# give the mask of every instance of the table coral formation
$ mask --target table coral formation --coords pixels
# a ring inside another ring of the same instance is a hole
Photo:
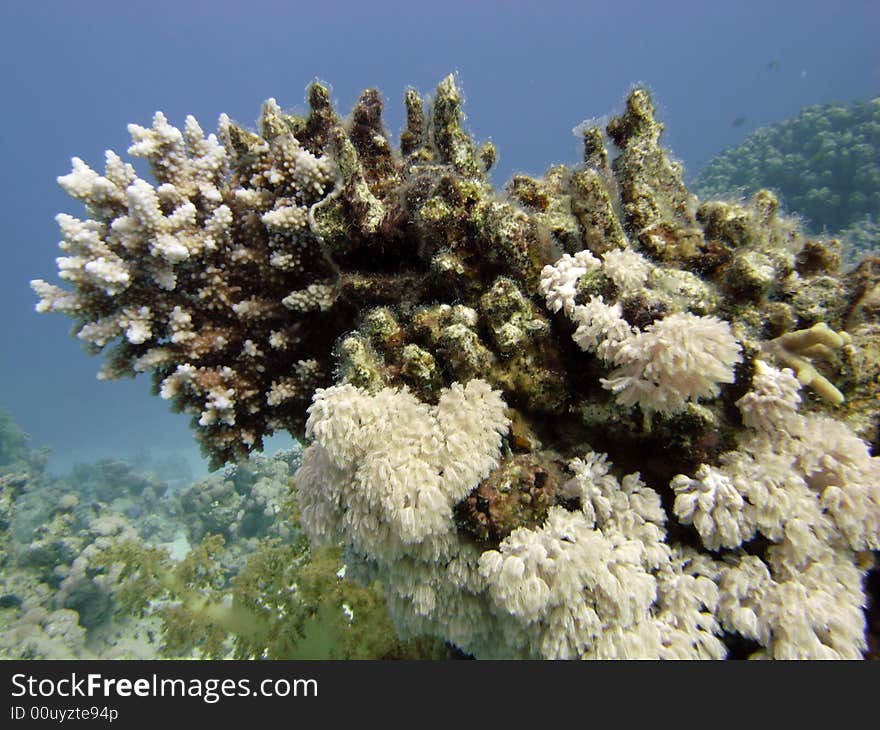
[[[771,657],[858,657],[866,649],[862,582],[880,545],[880,463],[868,444],[877,444],[876,351],[865,348],[880,324],[865,295],[877,287],[876,267],[843,272],[835,244],[808,238],[765,189],[746,202],[699,201],[682,182],[682,168],[661,147],[662,129],[647,91],[636,88],[606,127],[583,127],[584,163],[552,167],[542,179],[517,174],[502,196],[486,176],[497,151],[472,139],[463,126],[462,97],[450,75],[427,103],[412,89],[406,93],[407,124],[397,151],[383,125],[379,92],[366,90],[346,120],[337,115],[322,84],[310,87],[308,116],[290,115],[269,99],[254,133],[221,116],[217,135],[205,135],[192,117],[180,132],[158,113],[150,130],[133,125],[131,154],[151,162],[155,186],[110,151],[103,176],[78,161],[60,184],[86,206],[87,220],[58,216],[64,238],[58,271],[73,290],[36,280],[40,311],[64,311],[76,321],[75,333],[94,350],[107,350],[106,377],[152,372],[157,392],[191,416],[197,435],[214,464],[243,458],[278,428],[306,438],[302,464],[294,478],[303,529],[316,542],[344,546],[347,579],[380,580],[400,637],[435,636],[479,657],[720,657],[744,651]]]

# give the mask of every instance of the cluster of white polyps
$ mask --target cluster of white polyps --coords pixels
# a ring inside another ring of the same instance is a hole
[[[726,653],[714,615],[718,599],[711,561],[692,552],[667,546],[664,526],[665,516],[658,494],[643,483],[637,474],[628,474],[620,481],[611,475],[604,455],[589,452],[583,460],[575,459],[569,465],[575,476],[565,487],[570,496],[577,497],[583,509],[570,512],[553,506],[544,525],[536,530],[517,528],[496,550],[484,552],[479,561],[481,575],[487,580],[491,611],[508,648],[526,656],[549,658],[722,658]]]
[[[742,435],[738,449],[722,454],[717,465],[702,464],[693,477],[678,475],[670,483],[676,494],[674,513],[684,524],[693,524],[707,549],[727,549],[717,580],[722,597],[718,613],[723,626],[763,645],[762,654],[778,658],[859,658],[865,647],[862,580],[867,568],[859,552],[880,549],[880,458],[870,456],[868,446],[839,421],[827,417],[797,414],[797,382],[790,371],[779,371],[758,360],[752,390],[737,402],[751,431]],[[749,554],[742,547],[759,534],[771,544],[761,555]]]
[[[296,479],[303,525],[315,538],[335,540],[341,537],[359,553],[380,560],[417,551],[433,553],[443,550],[453,530],[452,509],[498,463],[502,435],[509,428],[504,400],[483,381],[473,379],[465,386],[457,384],[443,391],[435,407],[420,402],[408,390],[383,389],[374,396],[349,384],[316,391],[305,433],[312,443],[305,451]]]
[[[880,549],[880,462],[844,424],[824,417],[799,415],[792,375],[759,362],[751,391],[738,402],[750,426],[736,450],[723,454],[715,465],[702,464],[693,477],[678,475],[672,481],[675,514],[683,524],[693,524],[708,553],[668,543],[660,496],[634,473],[616,478],[605,455],[591,452],[568,463],[571,478],[559,488],[561,500],[538,527],[517,527],[492,550],[457,532],[453,506],[504,460],[500,447],[508,424],[503,400],[485,383],[477,380],[442,391],[436,407],[420,402],[406,390],[385,389],[373,394],[346,384],[317,392],[306,431],[311,441],[295,479],[305,529],[315,542],[343,542],[350,574],[382,579],[391,613],[403,637],[434,634],[481,658],[721,658],[728,652],[720,637],[726,632],[757,642],[757,655],[781,658],[857,658],[865,646],[862,579],[867,568],[863,551]],[[746,547],[758,534],[766,540],[765,546]]]
[[[584,306],[575,303],[577,280],[590,270],[601,270],[622,294],[633,292],[645,284],[651,270],[651,263],[630,249],[608,251],[601,262],[586,250],[572,256],[565,254],[556,264],[545,266],[539,286],[551,311],[563,310],[579,327],[572,337],[582,350],[596,353],[606,365],[614,368],[608,377],[600,380],[602,386],[616,394],[617,402],[624,406],[639,405],[646,414],[653,412],[673,413],[683,410],[691,399],[717,397],[721,384],[734,382],[734,365],[741,361],[741,349],[727,323],[717,318],[685,312],[670,314],[640,330],[630,325],[623,317],[620,303],[608,304],[599,296],[592,296]]]
[[[407,391],[387,388],[372,395],[349,384],[317,391],[307,427],[309,444],[294,480],[305,530],[316,543],[343,541],[351,574],[381,578],[391,612],[403,636],[437,635],[480,657],[576,658],[581,657],[721,657],[725,652],[714,617],[718,591],[699,556],[667,547],[659,496],[632,473],[620,482],[611,475],[604,457],[593,453],[570,464],[574,476],[564,491],[583,508],[568,511],[556,505],[538,529],[517,528],[494,550],[484,550],[457,532],[452,508],[499,464],[501,437],[508,427],[505,403],[484,381],[474,380],[443,391],[436,406],[421,403]]]

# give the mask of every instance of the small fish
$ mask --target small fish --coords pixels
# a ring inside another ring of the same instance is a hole
[[[778,69],[780,65],[780,61],[778,59],[774,59],[767,63],[766,68],[769,71],[773,71]]]
[[[738,128],[744,125],[748,117],[742,116],[736,118],[732,121],[732,125],[734,128]]]

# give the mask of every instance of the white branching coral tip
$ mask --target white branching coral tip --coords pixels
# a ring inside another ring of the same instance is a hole
[[[91,204],[118,202],[119,198],[119,192],[117,186],[110,180],[101,176],[93,170],[80,158],[75,157],[71,160],[73,171],[66,176],[60,176],[56,179],[60,185],[70,196]],[[128,180],[127,170],[118,176],[124,180]],[[108,165],[112,163],[109,157]]]
[[[683,313],[670,315],[650,325],[643,331],[623,342],[615,353],[614,362],[617,367],[608,378],[601,379],[602,386],[616,394],[618,403],[629,406],[638,404],[645,412],[673,413],[684,409],[689,399],[718,396],[720,384],[734,382],[734,366],[742,360],[740,348],[727,323],[717,318]]]
[[[148,340],[152,336],[151,324],[152,314],[149,307],[140,307],[136,309],[127,309],[123,311],[123,316],[119,322],[125,327],[125,335],[127,340],[133,344],[140,344]]]
[[[205,407],[199,420],[200,425],[212,425],[218,423],[223,423],[227,425],[235,425],[235,419],[234,406],[235,402],[233,397],[235,393],[234,388],[212,388],[208,393]]]
[[[60,312],[71,313],[77,311],[80,307],[81,303],[79,295],[75,292],[66,291],[41,279],[35,279],[30,282],[31,287],[41,299],[34,308],[38,312]]]
[[[331,282],[325,283],[315,283],[310,285],[305,289],[292,292],[282,300],[282,304],[289,309],[299,311],[325,311],[331,308],[336,300],[336,288]]]
[[[330,160],[325,156],[317,157],[307,150],[299,149],[296,153],[292,175],[299,188],[315,196],[322,196],[325,191],[325,187],[333,178],[333,170]]]
[[[293,231],[304,228],[308,225],[308,209],[303,206],[288,205],[277,207],[271,211],[264,213],[261,217],[262,222],[266,225],[269,230],[278,232]]]

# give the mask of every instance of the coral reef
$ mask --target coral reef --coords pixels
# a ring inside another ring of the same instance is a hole
[[[182,510],[181,516],[187,527],[187,540],[196,545],[209,535],[222,535],[228,543],[246,543],[249,539],[272,536],[287,540],[292,536],[293,528],[277,518],[289,496],[289,475],[299,466],[299,450],[281,452],[270,458],[255,454],[246,462],[224,468],[192,483],[181,490],[178,497]]]
[[[161,655],[166,657],[195,656],[207,658],[270,659],[394,659],[443,658],[447,652],[440,642],[426,638],[401,642],[388,616],[381,587],[377,584],[361,586],[346,580],[338,549],[311,550],[304,536],[287,544],[271,538],[260,541],[239,571],[224,568],[223,538],[211,535],[180,560],[174,560],[162,548],[152,548],[137,540],[120,541],[104,559],[104,567],[117,572],[115,596],[125,611],[138,615],[144,612],[159,619],[162,635]]]
[[[750,195],[763,188],[773,189],[790,212],[803,216],[814,233],[828,230],[837,235],[849,227],[870,224],[880,213],[880,98],[848,104],[831,104],[806,107],[796,117],[755,131],[740,145],[723,153],[710,162],[694,182],[695,191],[706,197],[742,193]],[[853,236],[853,242],[863,250],[868,250],[862,237]]]
[[[0,473],[0,658],[75,658],[240,657],[259,658],[447,658],[449,649],[433,638],[400,641],[391,623],[380,584],[361,586],[346,580],[339,547],[313,551],[298,527],[298,509],[291,497],[290,475],[300,464],[299,448],[267,457],[255,454],[248,461],[221,470],[178,490],[170,490],[153,474],[116,459],[78,465],[65,477],[51,477],[38,470]],[[5,423],[12,462],[20,466],[36,460],[11,418]]]
[[[395,151],[381,122],[381,95],[366,90],[345,120],[332,109],[325,86],[310,86],[308,116],[288,115],[269,99],[254,133],[221,116],[218,134],[206,136],[192,117],[180,132],[158,113],[150,130],[132,124],[132,154],[152,163],[154,186],[110,151],[103,177],[77,159],[60,185],[86,205],[87,220],[58,216],[64,238],[58,268],[70,291],[37,279],[38,310],[66,312],[91,350],[109,349],[105,377],[152,372],[156,391],[192,417],[197,437],[214,464],[243,459],[278,428],[307,440],[293,481],[303,530],[315,546],[342,550],[345,581],[381,590],[401,640],[432,636],[478,657],[716,658],[745,652],[768,657],[856,658],[867,650],[864,583],[880,544],[880,462],[870,449],[878,443],[877,348],[876,265],[844,272],[838,244],[809,237],[764,188],[747,201],[697,200],[660,142],[663,130],[646,90],[635,88],[607,127],[585,126],[583,164],[552,167],[540,180],[517,174],[503,195],[493,190],[486,173],[497,153],[473,140],[463,126],[462,97],[450,75],[426,104],[414,90],[406,92],[407,126]],[[289,586],[291,566],[301,567],[293,521],[288,543],[261,543],[238,577],[259,566],[259,579],[233,587],[212,537],[175,569],[160,556],[130,548],[117,554],[136,596],[160,593],[182,612],[165,620],[180,643],[201,618],[213,621],[201,649],[218,656],[231,629],[239,656],[285,656],[295,651],[271,612],[316,612],[313,603],[279,603],[277,586]],[[271,488],[240,492],[249,478],[238,472],[186,492],[187,509],[200,515],[196,536],[217,532],[237,540],[279,503]]]

